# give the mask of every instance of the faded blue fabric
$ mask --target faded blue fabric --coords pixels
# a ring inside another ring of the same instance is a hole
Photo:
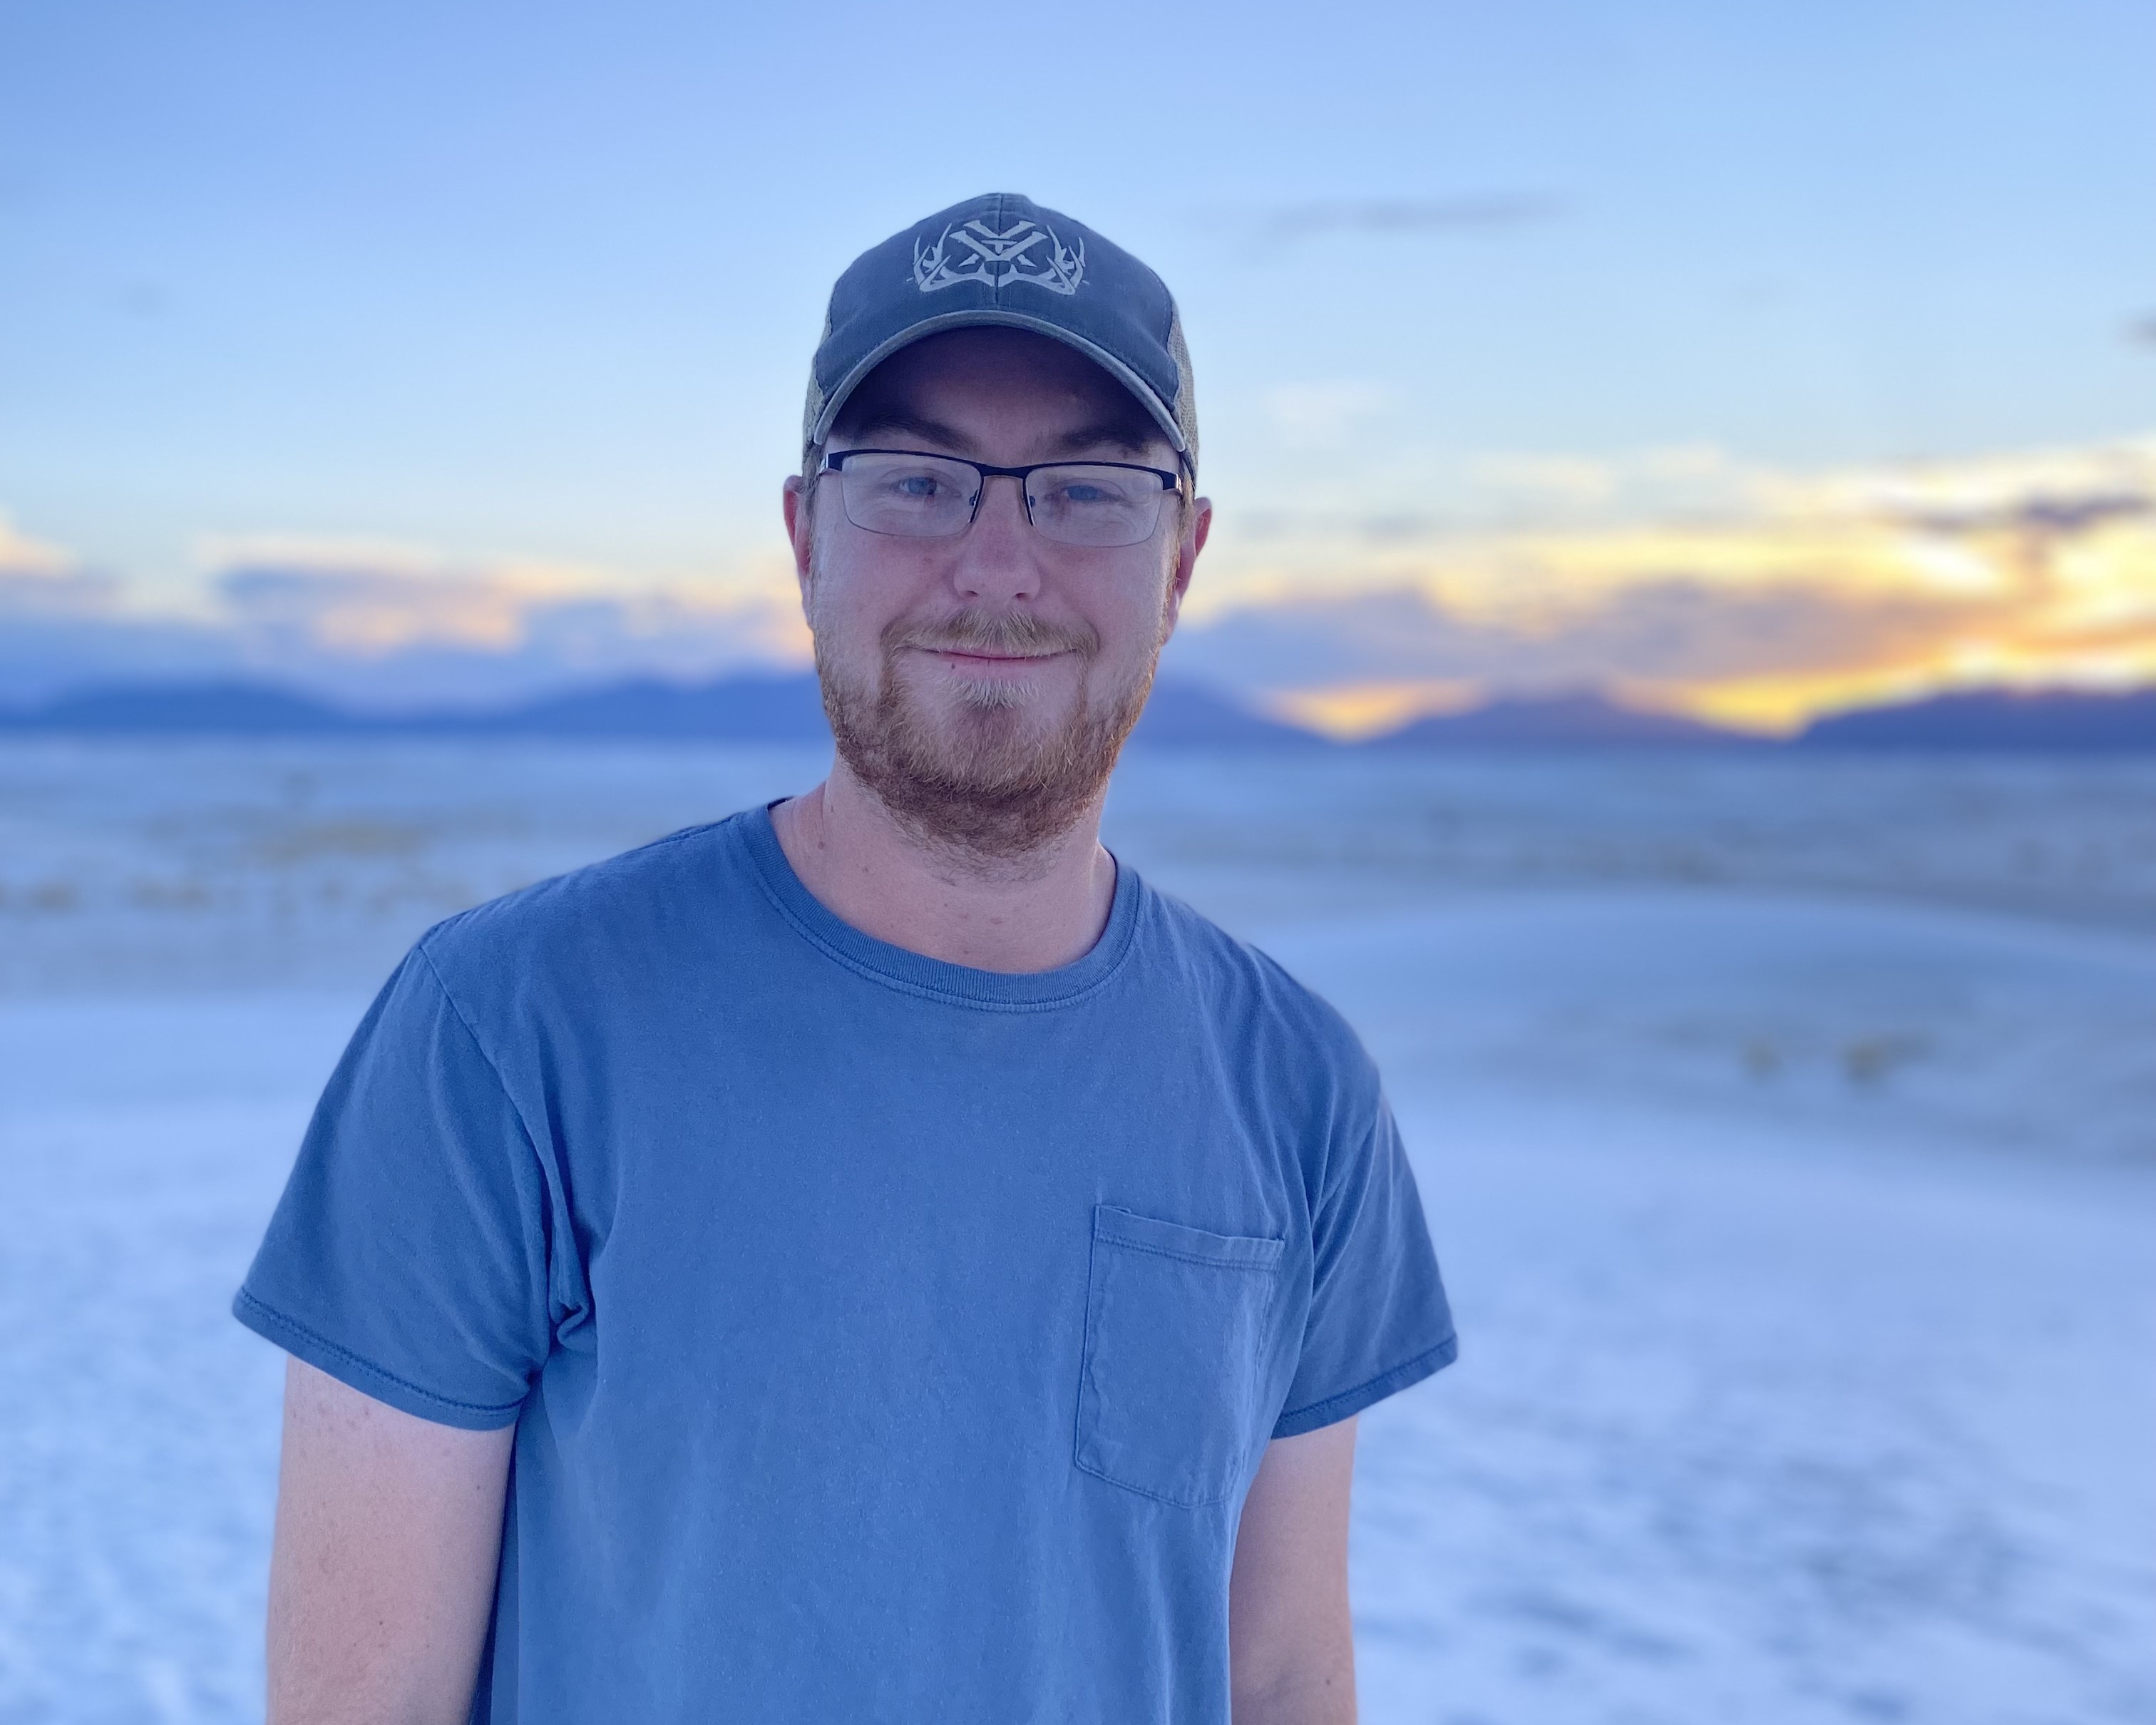
[[[1342,1019],[1268,960],[1121,868],[1106,931],[1076,963],[1042,974],[1004,975],[942,963],[865,937],[806,892],[758,809],[483,906],[431,931],[374,1002],[327,1089],[235,1312],[271,1341],[372,1397],[428,1420],[472,1429],[518,1425],[495,1615],[475,1718],[499,1721],[1227,1722],[1227,1586],[1240,1506],[1268,1440],[1336,1422],[1449,1363],[1454,1336],[1414,1185],[1371,1064]]]

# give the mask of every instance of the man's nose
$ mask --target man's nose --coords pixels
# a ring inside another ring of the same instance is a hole
[[[1041,587],[1040,538],[1028,518],[1021,480],[1007,475],[984,478],[983,492],[971,526],[959,539],[952,579],[958,592],[968,598],[1007,601],[1036,597]]]

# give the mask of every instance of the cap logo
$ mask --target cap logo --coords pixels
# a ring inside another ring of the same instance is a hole
[[[1060,295],[1075,295],[1083,280],[1085,264],[1083,241],[1075,249],[1063,244],[1053,229],[1024,218],[1001,233],[978,219],[946,228],[932,245],[916,239],[914,249],[914,280],[923,294],[971,281],[998,288],[1012,283],[1026,283]]]

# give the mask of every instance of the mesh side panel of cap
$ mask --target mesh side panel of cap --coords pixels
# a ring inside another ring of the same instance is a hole
[[[1178,384],[1173,411],[1185,442],[1185,454],[1191,473],[1194,477],[1199,460],[1199,423],[1195,407],[1194,373],[1181,321],[1179,308],[1171,297],[1167,346],[1177,369]]]
[[[819,381],[812,355],[803,414],[802,439],[803,454],[814,444],[815,429],[825,404],[824,393]],[[830,338],[834,327],[834,320],[829,301],[818,344],[819,349]]]

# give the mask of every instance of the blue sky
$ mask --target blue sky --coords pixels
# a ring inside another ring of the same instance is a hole
[[[1199,375],[1209,489],[1223,506],[1219,593],[1377,581],[1371,535],[1543,531],[1729,507],[1722,473],[1792,475],[2107,445],[2156,425],[2156,9],[2141,3],[1223,7],[997,9],[136,5],[15,0],[0,20],[0,505],[16,532],[151,606],[197,604],[235,542],[388,543],[454,562],[519,557],[592,571],[599,584],[769,587],[777,545],[774,488],[793,458],[802,378],[829,281],[854,254],[916,215],[978,190],[1008,187],[1076,214],[1156,264],[1183,299]]]

